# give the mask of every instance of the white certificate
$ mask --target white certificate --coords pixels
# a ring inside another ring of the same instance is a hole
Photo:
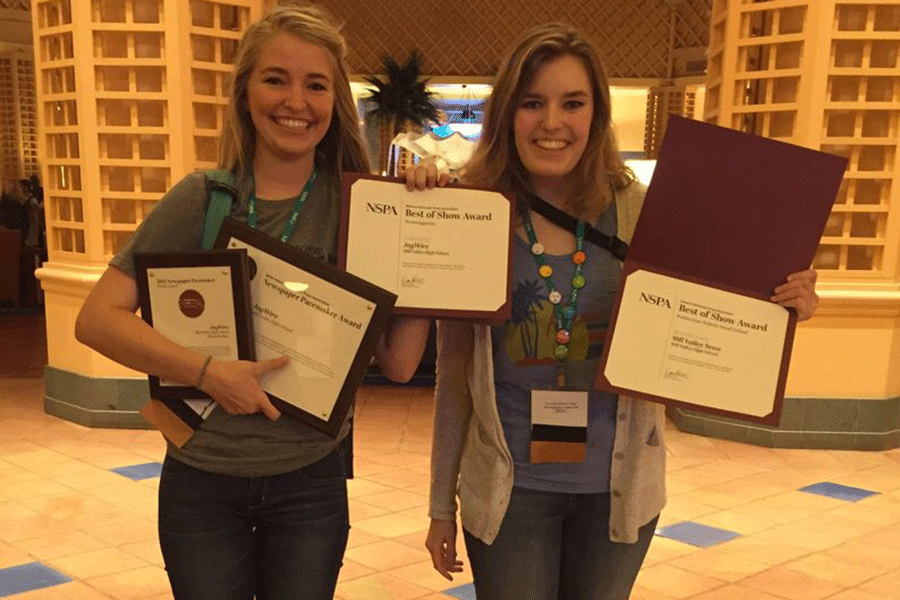
[[[265,391],[326,421],[332,413],[355,355],[347,349],[358,348],[373,316],[374,304],[314,275],[299,270],[295,266],[236,239],[231,239],[228,248],[244,248],[256,267],[256,273],[250,283],[251,304],[257,360],[267,360],[286,355],[291,359],[287,367],[264,374],[259,382]]]
[[[256,359],[264,360],[287,356],[290,360],[285,367],[264,374],[260,379],[261,387],[281,411],[335,437],[340,431],[388,319],[396,296],[318,260],[307,254],[232,219],[226,218],[216,243],[217,247],[245,250],[248,258],[250,278],[249,291]]]
[[[509,266],[512,206],[508,198],[497,192],[459,187],[447,187],[411,193],[398,182],[356,176],[345,195],[344,222],[342,229],[342,261],[347,271],[396,294],[398,312],[443,316],[471,317],[503,317],[502,311],[509,309]]]
[[[700,407],[763,419],[774,413],[782,393],[786,360],[789,314],[787,310],[773,303],[640,269],[631,273],[625,280],[613,334],[606,353],[602,376],[614,388],[660,399],[668,399]]]

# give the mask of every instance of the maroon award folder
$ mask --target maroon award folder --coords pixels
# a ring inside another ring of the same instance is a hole
[[[769,424],[778,423],[795,327],[795,314],[769,302],[773,289],[785,281],[787,275],[810,267],[847,164],[844,158],[672,115],[628,254],[596,380],[597,387],[628,395]]]

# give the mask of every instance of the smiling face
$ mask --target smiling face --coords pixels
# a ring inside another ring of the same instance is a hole
[[[247,88],[247,106],[256,131],[255,160],[294,163],[313,168],[316,147],[328,131],[334,109],[333,68],[330,56],[324,48],[287,33],[280,33],[263,46],[250,75]]]
[[[594,100],[590,78],[582,60],[572,55],[564,55],[548,60],[539,67],[518,106],[514,116],[514,138],[519,158],[527,171],[534,191],[541,195],[564,189],[571,173],[583,155],[589,137],[593,112]]]

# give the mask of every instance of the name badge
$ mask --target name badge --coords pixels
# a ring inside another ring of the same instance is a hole
[[[531,390],[531,423],[530,462],[534,464],[541,463],[579,463],[585,460],[587,432],[588,391]]]

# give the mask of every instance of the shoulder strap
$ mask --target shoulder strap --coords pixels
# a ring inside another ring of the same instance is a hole
[[[575,233],[578,220],[550,204],[533,194],[529,194],[529,208],[558,226],[571,232]],[[594,228],[588,224],[586,235],[586,239],[599,247],[608,251],[620,261],[624,261],[628,250],[628,244],[616,236],[610,236]]]
[[[237,191],[235,187],[235,180],[232,173],[221,170],[213,170],[204,172],[206,178],[207,202],[206,214],[201,249],[207,250],[213,247],[224,219],[231,214],[233,204],[237,199]]]

